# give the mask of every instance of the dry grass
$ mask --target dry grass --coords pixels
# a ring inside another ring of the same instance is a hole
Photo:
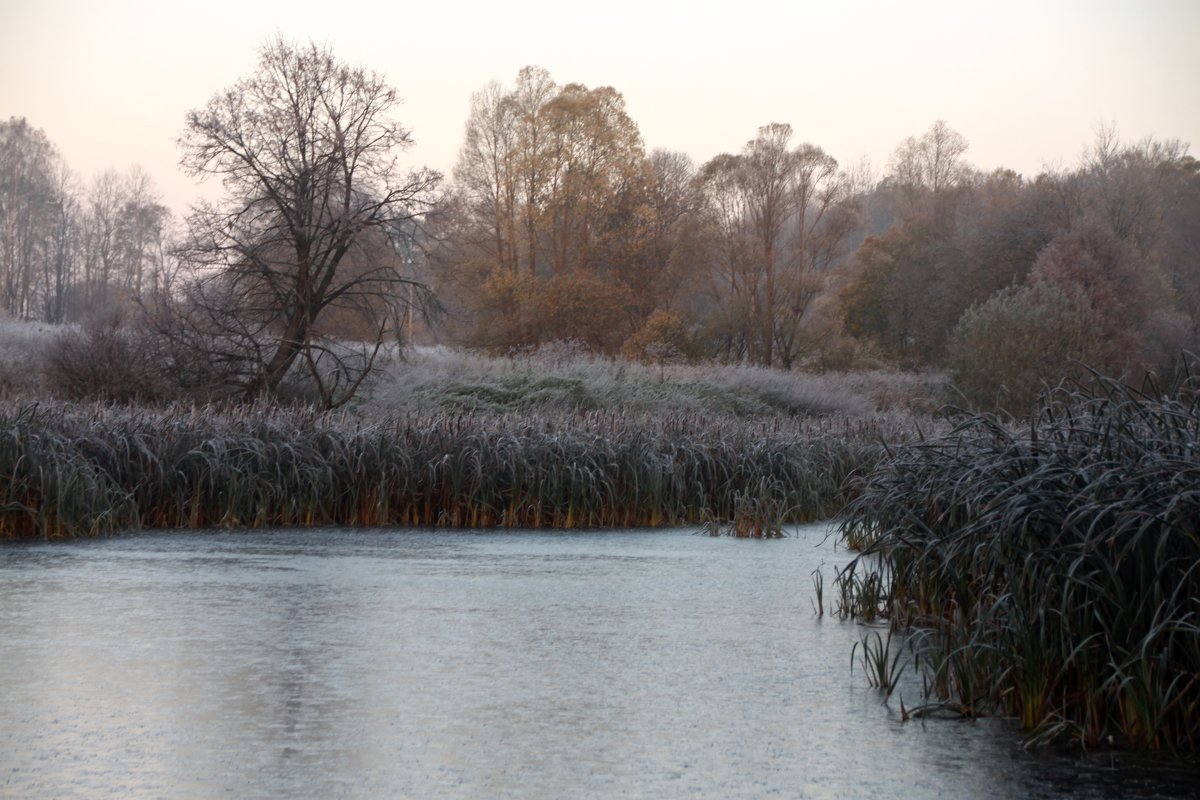
[[[502,358],[443,348],[413,348],[403,359],[391,358],[360,405],[362,412],[374,415],[416,411],[557,412],[613,410],[641,414],[707,414],[742,417],[809,416],[871,417],[879,413],[929,413],[940,406],[946,391],[945,379],[939,375],[886,372],[816,374],[727,365],[646,364],[592,356],[561,344]]]

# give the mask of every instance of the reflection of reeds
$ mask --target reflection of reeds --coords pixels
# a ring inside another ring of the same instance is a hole
[[[778,525],[829,517],[845,504],[847,477],[876,463],[882,454],[881,437],[894,435],[880,422],[793,419],[758,422],[691,415],[636,417],[610,413],[406,416],[373,425],[354,417],[269,408],[133,410],[63,405],[0,409],[0,535],[7,537],[92,535],[123,528],[361,525],[560,527],[568,528],[691,525],[714,519],[746,535],[775,536]]]
[[[924,662],[934,707],[971,715],[997,711],[1017,717],[1038,741],[1068,737],[1088,745],[1117,739],[1138,747],[1195,750],[1200,746],[1200,404],[1194,391],[1179,391],[1169,400],[1099,380],[1094,390],[1058,395],[1033,422],[1019,429],[986,415],[972,417],[947,437],[902,448],[872,474],[848,509],[841,532],[864,551],[839,577],[844,612],[866,616],[881,603],[879,576],[886,578],[882,603],[893,624],[917,631],[910,639]]]

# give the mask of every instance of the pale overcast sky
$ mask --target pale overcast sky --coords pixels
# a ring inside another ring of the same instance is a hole
[[[989,2],[809,2],[611,0],[589,4],[561,0],[427,0],[407,2],[205,0],[189,4],[152,0],[0,0],[0,118],[23,116],[46,133],[85,181],[108,166],[123,171],[138,163],[152,176],[168,204],[180,212],[199,190],[178,171],[175,142],[186,113],[254,67],[258,46],[273,35],[328,44],[341,59],[384,73],[405,99],[401,116],[416,138],[411,160],[449,172],[460,146],[470,95],[493,78],[509,85],[526,63],[547,67],[556,81],[612,86],[622,93],[648,147],[683,150],[700,163],[723,151],[737,151],[764,123],[790,122],[799,141],[812,141],[848,165],[866,156],[879,174],[897,143],[942,118],[969,140],[969,161],[984,169],[1006,166],[1031,176],[1047,164],[1073,165],[1101,122],[1115,124],[1123,138],[1178,138],[1200,149],[1200,0],[1009,0]]]

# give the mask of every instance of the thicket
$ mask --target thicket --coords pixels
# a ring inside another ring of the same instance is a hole
[[[907,642],[924,674],[931,702],[917,713],[946,709],[967,717],[998,712],[1018,718],[1035,740],[1069,739],[1088,745],[1121,741],[1140,748],[1200,749],[1200,396],[1195,379],[1166,394],[1149,387],[1145,393],[1102,379],[1089,390],[1065,391],[1045,400],[1032,420],[1018,425],[987,414],[972,416],[947,435],[897,449],[865,481],[845,512],[840,533],[862,552],[839,577],[842,610],[856,617],[885,616],[895,628],[909,632]],[[875,660],[897,667],[906,656],[896,650]]]

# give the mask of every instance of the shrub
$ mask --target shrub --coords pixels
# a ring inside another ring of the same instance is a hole
[[[956,325],[949,347],[951,380],[971,407],[982,410],[1003,410],[1016,415],[1028,414],[1045,388],[1069,379],[1082,379],[1088,374],[1084,364],[1099,363],[1101,345],[1095,332],[1095,314],[1082,296],[1071,296],[1049,284],[1031,287],[1011,287],[996,293],[984,303],[968,310]]]
[[[120,315],[113,313],[92,319],[80,329],[66,328],[58,334],[49,350],[45,367],[48,387],[53,394],[69,400],[94,399],[117,402],[155,402],[164,400],[175,392],[164,376],[164,362],[151,338],[123,326]]]
[[[626,341],[622,348],[622,353],[629,359],[661,364],[694,361],[699,355],[700,349],[682,317],[675,313],[659,310],[651,314],[642,327]]]
[[[0,397],[31,397],[40,394],[46,367],[46,360],[56,335],[56,326],[0,318]]]

